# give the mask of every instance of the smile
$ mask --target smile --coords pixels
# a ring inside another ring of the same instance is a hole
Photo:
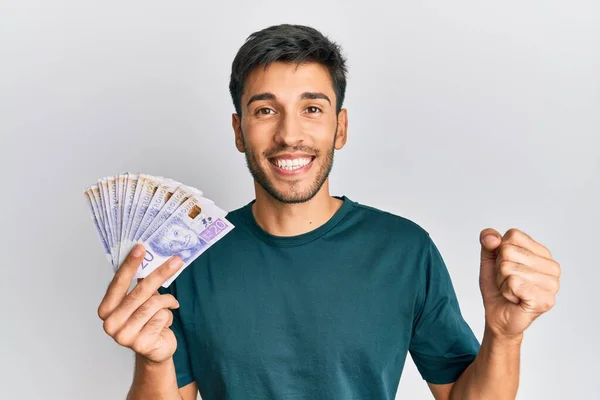
[[[315,157],[309,156],[304,157],[290,158],[279,158],[277,157],[269,159],[270,163],[276,167],[280,170],[287,171],[297,171],[303,169],[312,163]]]

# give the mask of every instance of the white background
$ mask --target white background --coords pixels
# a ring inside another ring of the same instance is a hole
[[[233,108],[228,91],[230,68],[234,55],[250,32],[284,22],[312,25],[341,44],[349,63],[348,91],[349,142],[337,155],[331,179],[332,193],[399,214],[417,222],[430,232],[448,264],[465,317],[481,339],[483,312],[478,285],[479,231],[490,225],[503,233],[511,227],[520,228],[550,248],[564,270],[556,308],[536,321],[524,337],[519,399],[590,399],[600,395],[597,383],[599,349],[598,248],[600,213],[600,45],[598,3],[591,1],[420,2],[348,1],[285,2],[263,1],[36,1],[0,1],[0,159],[4,182],[1,194],[2,305],[0,397],[8,399],[123,399],[131,382],[133,357],[105,334],[95,311],[111,276],[92,225],[82,190],[100,177],[126,171],[138,171],[170,177],[199,188],[225,209],[237,208],[253,198],[253,186],[242,155],[235,150],[230,122]],[[427,399],[431,396],[409,358],[397,393],[400,399]]]

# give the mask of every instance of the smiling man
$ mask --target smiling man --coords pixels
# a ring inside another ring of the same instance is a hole
[[[524,330],[540,315],[552,307],[561,269],[546,248],[515,228],[502,235],[493,229],[480,231],[481,257],[479,283],[485,308],[485,331],[480,344],[462,316],[445,262],[426,230],[406,218],[363,205],[347,197],[330,195],[329,178],[335,151],[342,149],[348,137],[348,111],[342,107],[346,85],[346,65],[338,46],[309,26],[279,25],[252,34],[233,61],[230,90],[235,109],[232,119],[236,148],[244,154],[255,185],[255,199],[227,215],[236,228],[184,270],[167,290],[159,286],[182,266],[177,258],[157,269],[127,294],[128,285],[144,255],[144,248],[136,247],[116,274],[98,310],[108,334],[137,353],[135,375],[129,398],[194,399],[199,391],[203,399],[394,399],[407,355],[411,357],[436,399],[514,399],[519,379],[519,357]]]

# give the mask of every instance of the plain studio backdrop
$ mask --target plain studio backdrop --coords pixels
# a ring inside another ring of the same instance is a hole
[[[253,199],[253,185],[243,157],[234,147],[228,86],[232,58],[250,33],[277,23],[310,24],[342,45],[349,64],[347,99],[350,132],[347,146],[336,154],[331,180],[333,193],[407,217],[427,229],[446,259],[465,318],[481,340],[484,321],[478,282],[479,232],[490,225],[503,233],[513,226],[523,230],[548,247],[564,269],[556,307],[536,321],[524,335],[519,399],[599,399],[597,380],[600,335],[598,239],[600,192],[600,44],[598,6],[594,1],[424,2],[358,1],[275,2],[131,1],[29,1],[0,2],[0,117],[2,177],[2,313],[0,373],[2,399],[122,399],[131,384],[133,355],[106,335],[95,311],[112,276],[88,214],[83,189],[100,177],[127,171],[167,176],[203,190],[207,196],[229,211]],[[409,356],[398,390],[398,399],[432,399]]]

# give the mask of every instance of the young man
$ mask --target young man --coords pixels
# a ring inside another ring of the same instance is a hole
[[[343,147],[347,139],[347,110],[342,108],[346,84],[346,66],[338,46],[313,29],[303,26],[279,25],[254,33],[243,46],[233,62],[230,90],[235,108],[232,122],[237,149],[244,154],[255,183],[256,199],[227,215],[236,228],[190,265],[166,291],[159,286],[182,265],[178,258],[162,266],[127,294],[128,287],[145,251],[136,247],[117,273],[98,309],[105,331],[119,343],[136,351],[135,375],[129,399],[195,399],[199,389],[202,399],[393,399],[409,352],[436,399],[514,399],[519,381],[519,358],[523,332],[535,318],[553,306],[561,269],[548,250],[519,230],[512,229],[503,235],[490,228],[481,232],[480,286],[485,308],[485,331],[481,345],[463,318],[443,259],[427,232],[412,221],[329,193],[329,177],[335,151]]]

